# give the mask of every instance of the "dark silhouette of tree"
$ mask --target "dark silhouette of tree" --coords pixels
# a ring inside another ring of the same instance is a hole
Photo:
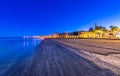
[[[90,27],[89,29],[90,33],[92,31],[94,31],[93,27]]]
[[[106,27],[100,26],[100,30],[105,31],[107,30]]]
[[[73,35],[78,35],[78,31],[74,31],[76,32],[73,32]]]
[[[95,22],[95,29],[93,30],[97,30],[106,31],[107,30],[106,27],[100,26],[98,26]]]
[[[112,29],[112,28],[115,26],[111,25],[110,26],[111,31]]]
[[[110,27],[112,31],[119,31],[120,29],[118,26],[115,26],[111,25]]]
[[[95,23],[95,27],[94,25],[95,29],[95,30],[99,30],[99,26]]]

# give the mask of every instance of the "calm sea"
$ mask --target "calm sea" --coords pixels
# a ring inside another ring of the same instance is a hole
[[[0,76],[9,70],[12,66],[18,62],[20,62],[31,55],[34,51],[35,47],[39,45],[41,40],[36,38],[29,38],[15,37],[17,38],[13,37],[6,38],[8,37],[4,38],[0,38]]]

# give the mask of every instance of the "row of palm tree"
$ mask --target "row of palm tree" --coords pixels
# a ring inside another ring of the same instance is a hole
[[[99,26],[95,23],[94,29],[92,26],[91,28],[90,26],[89,31],[94,31],[98,30],[103,31],[107,31],[106,27],[100,26]],[[120,31],[120,28],[117,26],[115,26],[111,25],[110,27],[111,31]]]
[[[90,32],[94,32],[99,33],[108,31],[106,27],[100,26],[98,26],[95,22],[95,26],[94,27],[90,27],[88,31]],[[120,28],[118,26],[114,26],[112,25],[111,24],[110,29],[109,31],[116,32],[116,31],[120,31]],[[75,31],[71,33],[73,33],[73,35],[77,35],[80,34],[78,33],[82,31]]]

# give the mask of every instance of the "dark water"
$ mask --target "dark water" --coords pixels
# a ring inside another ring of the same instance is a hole
[[[33,53],[36,46],[39,45],[41,40],[36,38],[24,38],[20,37],[22,38],[18,37],[20,38],[0,38],[0,76],[6,72],[15,64],[19,61],[20,62],[24,59],[28,57]]]

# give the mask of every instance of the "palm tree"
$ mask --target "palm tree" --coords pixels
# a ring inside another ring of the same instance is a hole
[[[111,25],[110,27],[112,31],[120,31],[120,28],[117,26],[115,26]]]
[[[100,26],[98,26],[95,22],[95,29],[94,30],[106,31],[107,30],[106,27]]]
[[[104,31],[107,31],[106,27],[100,26],[98,26],[95,22],[95,27],[94,32],[100,37],[102,37],[104,35]]]

